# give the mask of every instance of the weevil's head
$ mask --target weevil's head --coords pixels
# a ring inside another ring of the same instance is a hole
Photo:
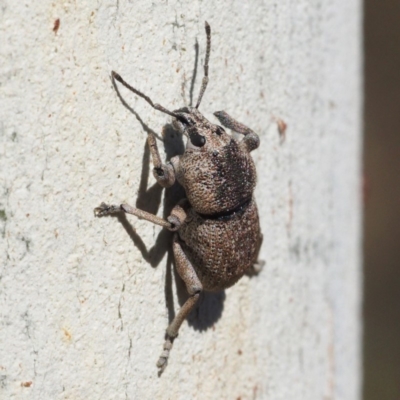
[[[173,126],[180,132],[187,137],[187,141],[186,150],[205,152],[216,150],[227,145],[231,141],[231,136],[220,126],[212,123],[203,116],[197,108],[191,107],[185,107],[174,111],[175,118],[173,121]]]

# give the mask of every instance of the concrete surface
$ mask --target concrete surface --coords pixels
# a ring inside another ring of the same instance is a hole
[[[2,2],[0,64],[1,87],[0,144],[0,399],[358,399],[360,392],[360,274],[361,54],[361,2],[344,0],[227,2],[197,1],[192,2],[158,1]],[[209,86],[200,109],[212,120],[212,112],[222,108],[260,133],[261,147],[254,155],[260,177],[256,193],[264,236],[261,258],[267,262],[260,276],[246,277],[224,293],[205,296],[198,309],[183,326],[172,351],[168,369],[158,378],[155,364],[162,349],[164,330],[186,296],[173,271],[168,253],[170,236],[159,228],[133,218],[94,218],[92,209],[102,201],[131,203],[163,216],[180,192],[175,188],[164,196],[149,172],[146,128],[164,135],[168,158],[183,147],[181,139],[168,128],[170,118],[151,109],[148,104],[123,88],[120,93],[134,112],[123,106],[110,81],[110,69],[171,110],[189,103],[198,41],[199,53],[194,98],[198,93],[205,47],[204,20],[209,22],[213,31]]]

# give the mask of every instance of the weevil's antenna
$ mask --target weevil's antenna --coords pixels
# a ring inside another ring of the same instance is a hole
[[[127,88],[145,100],[155,109],[162,112],[174,117],[178,118],[178,115],[168,110],[159,104],[154,104],[150,98],[138,90],[134,88],[126,82],[123,79],[119,74],[114,71],[112,71],[112,79],[115,79]]]
[[[207,40],[206,54],[205,58],[204,69],[204,76],[202,81],[202,85],[200,91],[196,106],[195,108],[198,109],[205,91],[208,83],[209,78],[208,77],[208,66],[210,54],[211,44],[211,30],[210,26],[206,20],[205,23],[205,28]]]

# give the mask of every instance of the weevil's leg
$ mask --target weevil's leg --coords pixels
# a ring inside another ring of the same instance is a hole
[[[243,143],[249,152],[259,147],[260,140],[258,135],[248,127],[232,118],[224,111],[220,111],[213,113],[218,119],[222,125],[234,131],[244,135]]]
[[[183,200],[176,206],[175,206],[166,220],[155,215],[133,207],[127,204],[115,205],[108,205],[104,203],[94,209],[95,216],[103,216],[115,213],[122,212],[134,215],[140,219],[146,220],[155,224],[166,228],[171,231],[177,231],[181,225],[182,225],[186,218],[187,201]]]
[[[252,272],[253,270],[254,275],[258,275],[263,269],[265,265],[265,260],[257,260],[252,267]]]
[[[134,215],[140,219],[143,219],[171,230],[172,225],[170,222],[153,214],[144,211],[133,207],[127,204],[115,205],[109,205],[105,203],[100,203],[102,204],[94,209],[95,216],[103,216],[115,213],[123,212],[125,213]]]
[[[205,28],[207,40],[206,54],[205,58],[204,69],[204,76],[202,81],[202,85],[200,89],[199,96],[195,108],[198,109],[205,91],[208,84],[209,79],[208,76],[209,61],[211,45],[211,29],[209,24],[205,20]]]
[[[151,131],[148,135],[147,139],[149,147],[153,165],[153,174],[158,183],[163,187],[169,187],[173,185],[175,181],[175,171],[173,165],[169,162],[165,164],[162,163],[157,144],[155,135]]]
[[[183,322],[194,307],[198,300],[203,287],[191,263],[183,250],[179,241],[178,234],[174,234],[173,249],[176,265],[177,272],[186,285],[187,290],[190,296],[186,301],[167,329],[166,334],[166,342],[165,340],[163,351],[156,365],[160,368],[160,373],[164,370],[168,362],[169,353],[172,347],[173,340],[177,337],[179,329]]]
[[[247,272],[247,275],[251,276],[256,275],[257,275],[261,272],[265,265],[265,260],[260,260],[259,258],[259,254],[263,240],[263,235],[261,232],[259,236],[258,247],[256,253],[257,257],[255,263],[251,266]]]

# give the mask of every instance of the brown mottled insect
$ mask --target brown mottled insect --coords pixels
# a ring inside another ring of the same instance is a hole
[[[187,138],[186,150],[183,155],[173,157],[169,162],[162,164],[154,135],[150,133],[148,139],[154,169],[153,173],[158,183],[164,187],[170,187],[177,180],[184,187],[187,198],[174,207],[170,215],[166,220],[126,204],[110,205],[103,203],[94,210],[97,217],[119,212],[131,214],[166,228],[174,232],[173,247],[176,268],[178,273],[186,285],[189,297],[167,329],[164,349],[157,363],[162,372],[166,366],[173,341],[177,336],[180,326],[197,302],[202,291],[219,291],[234,285],[256,262],[262,239],[257,208],[253,195],[256,182],[256,171],[250,152],[259,146],[259,136],[250,129],[236,121],[223,111],[214,113],[222,125],[245,136],[239,141],[235,139],[220,126],[209,122],[198,110],[202,98],[208,83],[208,66],[211,43],[211,32],[209,24],[205,22],[207,42],[203,81],[196,106],[182,108],[171,112],[158,104],[154,104],[151,99],[125,82],[118,73],[112,72],[112,77],[139,96],[145,99],[152,107],[173,117],[173,126]]]

